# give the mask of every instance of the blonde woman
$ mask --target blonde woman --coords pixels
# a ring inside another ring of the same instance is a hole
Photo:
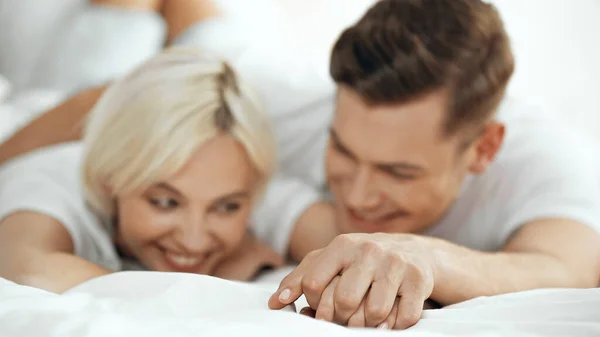
[[[36,151],[10,161],[0,169],[0,277],[22,284],[57,292],[61,292],[92,278],[119,270],[140,268],[159,271],[199,273],[247,280],[262,264],[279,264],[281,259],[247,235],[248,217],[275,165],[273,139],[267,118],[248,89],[223,62],[193,50],[173,49],[155,57],[109,88],[92,111],[85,130],[83,143],[75,142]],[[259,256],[248,262],[249,256]]]

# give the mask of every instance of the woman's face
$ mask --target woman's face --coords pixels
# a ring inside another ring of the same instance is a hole
[[[244,237],[251,208],[251,198],[256,185],[258,176],[243,147],[230,135],[223,134],[216,137],[202,145],[181,170],[174,176],[156,183],[146,190],[140,191],[127,195],[117,196],[118,220],[117,241],[123,251],[135,257],[149,269],[160,271],[183,272],[210,274],[219,262],[233,251]]]

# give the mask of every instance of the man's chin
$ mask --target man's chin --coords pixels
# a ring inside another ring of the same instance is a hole
[[[338,227],[341,233],[345,234],[356,233],[411,233],[415,226],[414,225],[407,215],[397,216],[392,218],[382,217],[378,219],[370,220],[360,218],[352,215],[352,213],[344,209],[338,213]]]
[[[337,222],[337,226],[340,234],[363,233],[372,233],[380,231],[376,223],[374,223],[353,218],[347,210],[343,209],[338,212]]]

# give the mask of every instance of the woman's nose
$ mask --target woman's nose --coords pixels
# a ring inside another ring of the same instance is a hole
[[[210,235],[207,229],[204,217],[195,216],[190,218],[180,225],[180,232],[181,234],[180,243],[185,251],[191,254],[199,253],[205,253],[210,245]]]

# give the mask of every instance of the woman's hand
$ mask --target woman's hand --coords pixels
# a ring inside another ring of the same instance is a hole
[[[379,328],[384,329],[399,329],[399,327],[396,327],[396,319],[398,311],[399,297],[397,297],[395,301],[391,312],[386,319],[384,323],[380,324]],[[348,326],[351,327],[365,327],[364,310],[364,302],[363,302],[360,309],[355,313],[349,321]],[[300,312],[300,314],[313,318],[316,318],[317,311],[309,307],[304,307]],[[423,306],[423,310],[439,309],[441,307],[437,303],[431,300],[426,300]]]
[[[238,248],[233,254],[229,256],[217,266],[213,274],[214,276],[226,279],[233,280],[247,281],[253,278],[263,267],[281,267],[284,263],[284,258],[278,254],[265,244],[259,241],[252,233],[248,232]]]

